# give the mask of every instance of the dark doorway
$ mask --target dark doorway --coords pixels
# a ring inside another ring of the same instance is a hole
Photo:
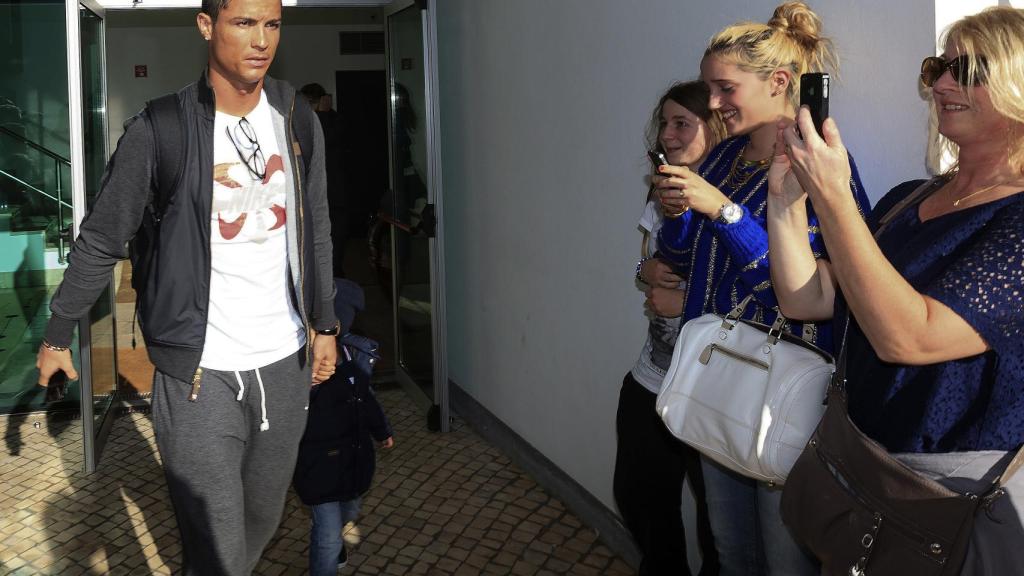
[[[337,106],[342,122],[340,145],[342,152],[342,192],[347,214],[347,229],[349,238],[365,238],[371,216],[375,214],[388,187],[387,110],[387,89],[385,71],[336,71]]]
[[[376,254],[368,237],[370,223],[386,195],[388,184],[387,112],[388,102],[385,71],[336,71],[336,107],[341,123],[337,143],[341,184],[337,199],[332,197],[332,204],[340,205],[341,210],[332,210],[332,223],[335,251],[342,253],[344,275],[363,287],[366,298],[366,309],[356,317],[354,331],[374,339],[381,344],[382,357],[375,371],[376,378],[389,379],[394,377],[395,356],[393,314],[391,299],[390,262],[383,269],[381,259],[391,253]],[[377,244],[389,245],[389,238],[377,238]],[[376,227],[379,231],[386,232],[386,228]]]

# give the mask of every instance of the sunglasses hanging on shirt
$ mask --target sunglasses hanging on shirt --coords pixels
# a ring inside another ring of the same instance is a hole
[[[953,79],[962,86],[980,86],[986,81],[986,59],[980,56],[976,58],[973,77],[969,77],[970,56],[964,54],[947,61],[935,56],[925,58],[922,63],[920,77],[923,84],[927,87],[931,87],[948,69]]]
[[[237,152],[252,176],[261,181],[266,178],[266,161],[257,139],[255,131],[246,118],[242,117],[235,127],[227,126],[226,131]]]

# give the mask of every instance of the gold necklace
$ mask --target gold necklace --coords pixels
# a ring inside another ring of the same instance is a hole
[[[755,174],[769,166],[771,159],[768,158],[756,161],[752,161],[741,159],[748,144],[744,144],[743,148],[739,152],[735,157],[731,165],[728,173],[722,185],[724,187],[732,190],[736,190],[740,189],[744,186],[752,179]]]
[[[971,198],[982,194],[990,191],[998,187],[1009,183],[1009,181],[1005,181],[1001,182],[998,182],[971,193],[967,195],[954,200],[952,203],[952,207],[958,207],[960,203],[965,201]]]

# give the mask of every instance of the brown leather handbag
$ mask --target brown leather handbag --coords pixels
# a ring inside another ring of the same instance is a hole
[[[823,575],[850,575],[952,576],[959,574],[965,558],[976,514],[1004,494],[1003,484],[1024,462],[1024,447],[1019,451],[1006,469],[983,494],[958,493],[931,479],[921,475],[891,456],[885,448],[862,433],[849,418],[845,390],[845,338],[835,378],[829,388],[825,414],[787,478],[781,501],[781,516],[794,538],[821,561]],[[902,209],[914,203],[932,183],[928,183],[910,195],[883,218],[882,228]]]
[[[984,494],[960,494],[917,472],[890,456],[885,448],[863,434],[848,417],[845,393],[839,385],[832,385],[829,391],[826,413],[789,475],[782,494],[781,511],[783,520],[796,540],[821,561],[823,575],[861,575],[950,576],[960,574],[976,513],[1004,494],[1002,485],[1024,461],[1024,452],[1019,452],[1006,470]]]

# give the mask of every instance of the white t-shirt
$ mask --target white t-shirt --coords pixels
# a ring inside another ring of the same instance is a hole
[[[665,374],[670,363],[674,347],[680,328],[681,317],[665,318],[648,313],[650,320],[647,339],[639,357],[631,372],[635,380],[649,391],[656,394],[660,391]],[[657,235],[662,223],[661,213],[656,202],[649,200],[639,221],[640,228],[649,232],[648,243],[648,254],[653,255],[657,249]],[[681,283],[681,288],[685,288],[685,283]]]
[[[209,308],[205,343],[200,365],[215,370],[250,370],[268,365],[293,353],[306,343],[302,321],[293,306],[289,285],[285,207],[288,164],[280,154],[269,103],[263,92],[257,107],[242,119],[217,111],[214,130],[214,176],[211,221],[211,268]],[[253,157],[257,144],[264,160],[262,165]],[[255,174],[265,170],[265,177],[261,179]],[[255,134],[256,145],[250,140]]]

